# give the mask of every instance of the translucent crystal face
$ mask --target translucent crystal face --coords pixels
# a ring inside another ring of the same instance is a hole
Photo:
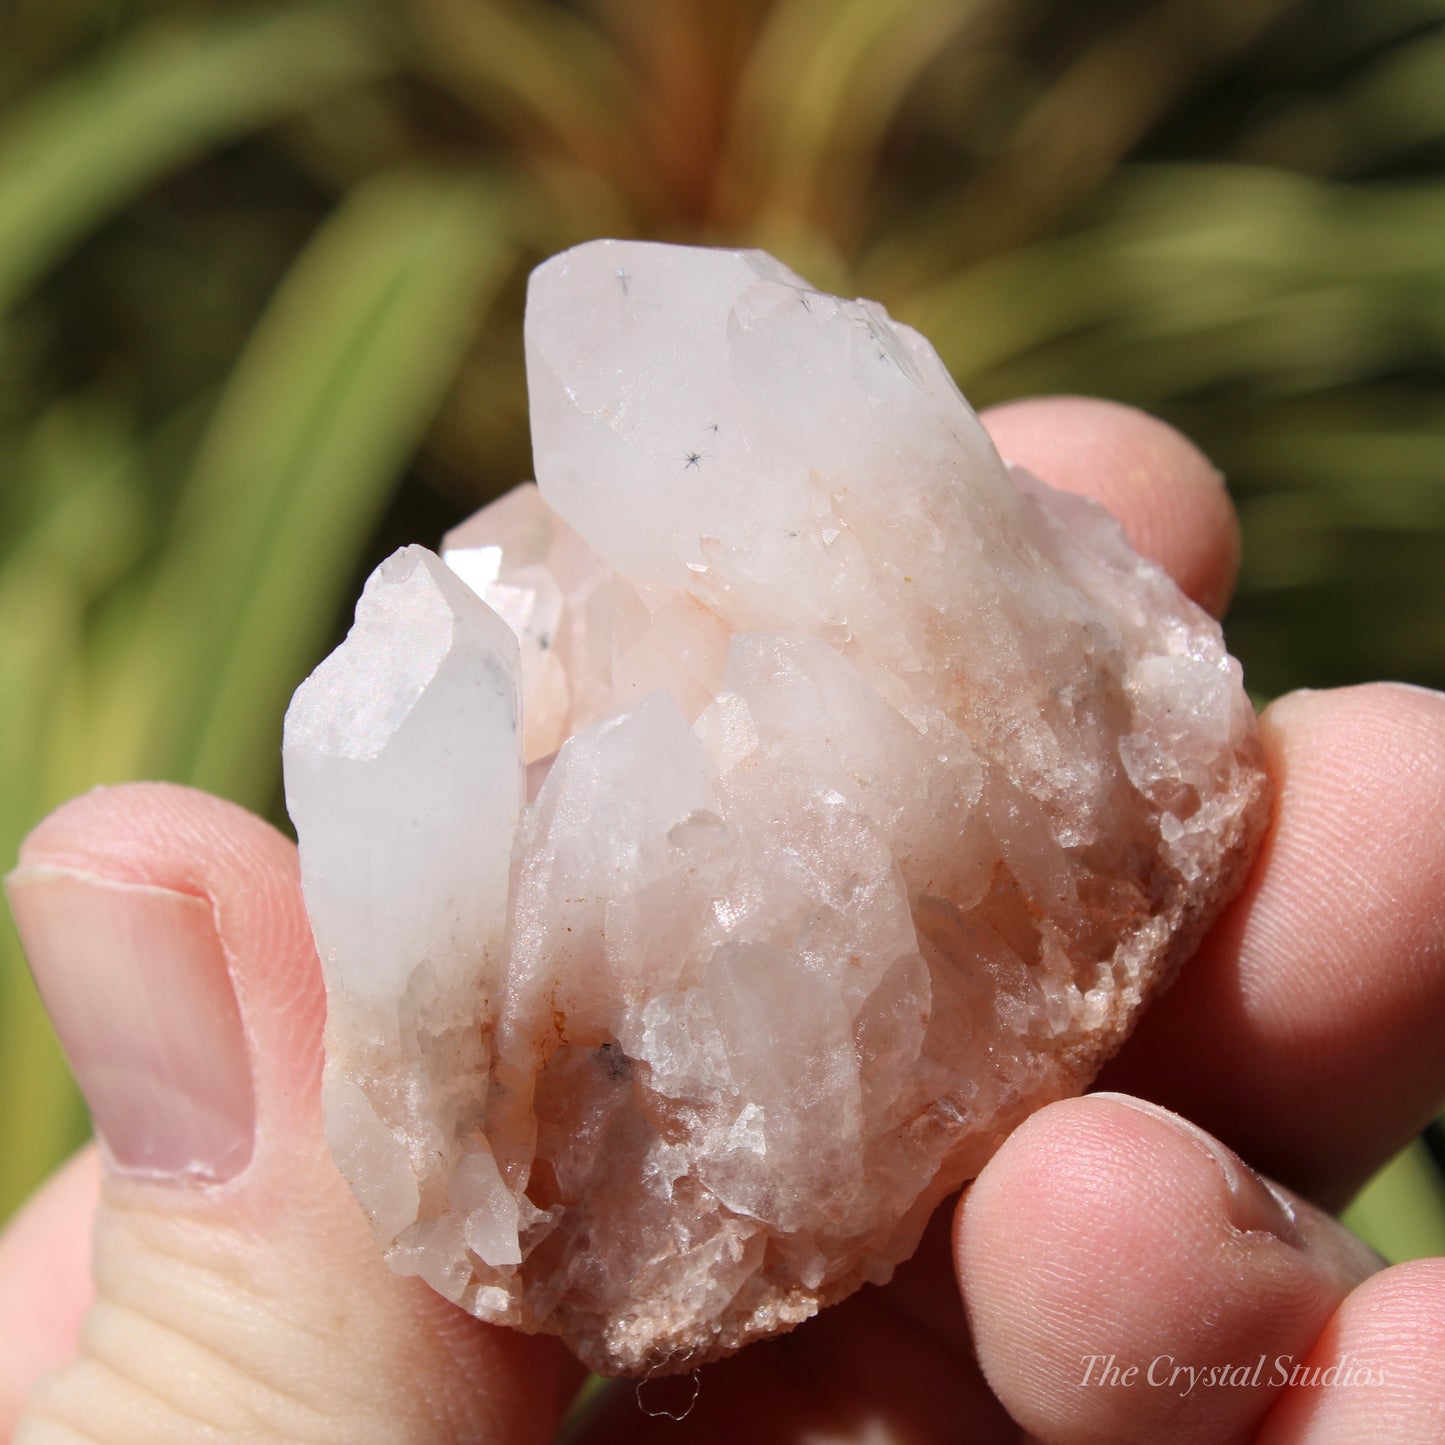
[[[598,241],[552,259],[531,279],[526,338],[538,486],[520,487],[447,536],[441,556],[407,547],[372,575],[348,639],[299,690],[286,720],[286,787],[329,998],[325,1103],[330,1144],[391,1262],[488,1320],[557,1333],[603,1373],[691,1365],[798,1322],[905,1259],[937,1201],[976,1171],[1028,1111],[1084,1087],[1241,878],[1266,814],[1252,712],[1217,628],[1093,506],[1007,469],[928,344],[873,305],[821,295],[764,255]]]

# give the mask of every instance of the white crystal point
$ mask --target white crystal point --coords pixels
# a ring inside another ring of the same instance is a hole
[[[913,512],[920,478],[946,479],[971,466],[1000,492],[988,437],[929,345],[873,303],[824,296],[764,253],[716,251],[636,242],[603,241],[566,251],[535,270],[529,287],[526,349],[534,454],[541,494],[608,562],[631,579],[688,588],[690,570],[730,553],[743,568],[805,569],[800,588],[806,613],[826,599],[840,558],[809,555],[808,541],[827,535],[827,495],[862,487],[881,511],[898,499]]]
[[[1102,509],[1006,468],[928,344],[873,305],[821,295],[764,255],[600,241],[556,257],[533,274],[526,337],[538,476],[447,536],[443,562],[414,547],[388,562],[367,587],[352,635],[300,690],[287,721],[287,788],[330,999],[325,1109],[331,1146],[392,1261],[488,1320],[559,1334],[602,1373],[684,1368],[796,1324],[909,1255],[933,1206],[975,1172],[1029,1111],[1084,1087],[1236,888],[1268,814],[1253,715],[1217,626],[1132,548]]]
[[[416,1224],[423,1197],[446,1178],[483,1108],[491,1059],[483,1026],[503,985],[509,872],[522,798],[517,642],[511,630],[426,549],[409,546],[382,563],[368,582],[349,637],[298,690],[286,717],[284,756],[288,808],[299,832],[305,896],[328,986],[327,1066],[324,1087],[329,1139],[383,1242],[390,1246]]]

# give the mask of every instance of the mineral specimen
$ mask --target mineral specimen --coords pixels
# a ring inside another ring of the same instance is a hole
[[[525,333],[537,477],[449,535],[441,558],[412,546],[385,561],[367,584],[350,637],[301,687],[286,719],[286,786],[330,1002],[324,1096],[330,1144],[390,1261],[485,1319],[560,1335],[599,1372],[681,1368],[789,1327],[890,1270],[911,1252],[929,1214],[1031,1109],[1084,1088],[1237,885],[1267,813],[1252,712],[1218,631],[1097,507],[1007,469],[927,342],[874,305],[819,294],[767,255],[599,241],[552,259],[532,276]]]

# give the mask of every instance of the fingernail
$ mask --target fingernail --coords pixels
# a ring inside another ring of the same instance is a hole
[[[235,994],[209,900],[163,888],[122,882],[60,867],[31,866],[18,869],[5,881],[10,903],[35,981],[88,1106],[98,1135],[113,1167],[125,1173],[202,1184],[220,1183],[235,1176],[250,1160],[254,1135],[254,1104],[249,1056]]]
[[[1293,1246],[1300,1246],[1305,1242],[1295,1209],[1287,1194],[1251,1168],[1233,1151],[1188,1119],[1149,1101],[1118,1093],[1100,1092],[1091,1096],[1121,1104],[1167,1125],[1179,1136],[1204,1153],[1221,1172],[1229,1193],[1231,1222],[1242,1231],[1268,1233]]]

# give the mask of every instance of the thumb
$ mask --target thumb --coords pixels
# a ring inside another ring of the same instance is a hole
[[[104,1162],[93,1232],[94,1301],[83,1321],[75,1359],[36,1387],[16,1427],[15,1445],[83,1438],[102,1445],[204,1440],[393,1442],[522,1441],[549,1437],[576,1373],[556,1346],[479,1324],[419,1282],[390,1274],[323,1145],[319,1100],[324,1002],[291,845],[259,820],[213,798],[171,786],[141,785],[89,794],[48,818],[28,840],[6,887],[36,980],[94,1117]]]

